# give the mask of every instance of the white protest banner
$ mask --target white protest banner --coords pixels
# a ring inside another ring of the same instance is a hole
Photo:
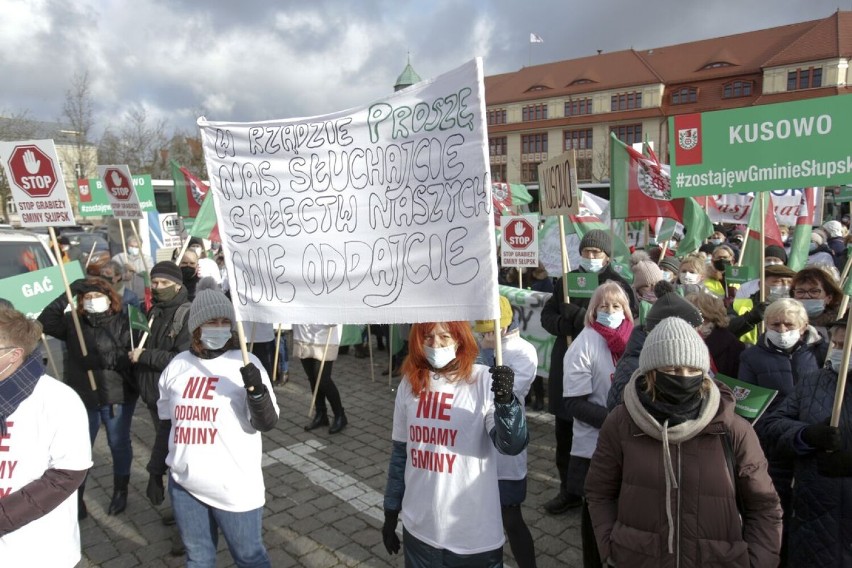
[[[713,223],[747,224],[752,206],[755,193],[735,193],[711,196],[710,204],[707,213]],[[796,189],[774,190],[770,191],[778,223],[790,226],[796,225],[796,215],[801,201],[803,189]],[[814,191],[814,206],[818,205],[818,194]]]
[[[435,79],[418,84],[363,107],[317,117],[244,123],[198,121],[237,315],[243,321],[307,323],[403,323],[497,318],[495,248],[486,136],[482,63],[479,58]]]
[[[106,190],[106,194],[112,208],[113,216],[117,219],[126,219],[131,220],[144,218],[128,165],[98,165],[98,172]]]
[[[540,164],[538,168],[540,200],[540,211],[543,216],[560,215],[577,215],[579,211],[578,191],[574,151],[571,150]]]
[[[76,223],[53,140],[28,140],[26,141],[0,142],[0,153],[14,202],[20,214],[21,225],[25,227],[64,226],[72,226]]]
[[[158,223],[158,235],[162,242],[161,247],[170,248],[178,248],[182,246],[183,242],[187,237],[183,219],[176,213],[158,213]]]
[[[520,215],[516,216],[501,216],[501,266],[538,267],[538,233],[537,228],[538,224],[537,215]]]

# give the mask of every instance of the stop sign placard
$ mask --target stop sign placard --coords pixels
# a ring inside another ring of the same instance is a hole
[[[516,217],[507,225],[507,231],[504,235],[504,239],[509,247],[515,250],[525,250],[534,242],[535,230],[528,220],[522,217]]]
[[[133,184],[131,179],[127,176],[118,168],[107,168],[104,173],[103,180],[107,191],[115,198],[122,201],[128,201],[133,193]]]
[[[22,145],[14,147],[9,156],[8,166],[13,182],[25,193],[31,197],[37,198],[50,196],[57,184],[58,176],[52,159],[36,145]]]

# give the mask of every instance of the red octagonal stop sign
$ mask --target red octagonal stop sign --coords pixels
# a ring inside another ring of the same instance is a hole
[[[48,197],[56,186],[58,177],[52,159],[38,147],[34,145],[21,145],[14,148],[9,157],[8,164],[14,183],[28,195],[35,198]]]
[[[129,199],[133,191],[132,181],[127,177],[118,168],[109,168],[104,171],[104,181],[107,191],[117,199],[124,201]]]
[[[510,223],[506,228],[506,232],[504,239],[511,249],[518,250],[523,250],[530,246],[534,240],[534,228],[525,218],[519,218]]]

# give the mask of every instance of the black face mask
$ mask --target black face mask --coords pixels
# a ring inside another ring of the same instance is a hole
[[[714,260],[712,263],[715,269],[721,272],[725,272],[726,266],[731,265],[731,261],[726,259],[720,259],[718,260]]]
[[[698,394],[704,378],[703,374],[692,376],[674,375],[655,370],[655,389],[658,397],[664,402],[675,405],[679,405],[692,401]]]
[[[187,266],[180,268],[183,278],[183,282],[189,282],[197,280],[198,278],[195,268]]]

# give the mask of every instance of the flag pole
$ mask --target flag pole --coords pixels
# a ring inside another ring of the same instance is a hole
[[[127,250],[126,241],[123,223],[123,219],[118,219],[119,223],[121,241],[122,245],[122,251],[124,254],[126,260],[128,256]],[[140,245],[141,248],[141,242]]]
[[[371,378],[371,382],[375,382],[375,377],[373,365],[373,355],[371,333],[371,328],[370,324],[367,324],[367,330],[368,342],[367,340],[369,358],[369,362]]]
[[[393,324],[389,324],[388,348],[389,352],[388,377],[388,386],[391,387],[392,385],[392,381],[393,355]]]
[[[335,326],[329,326],[327,333],[327,338],[320,363],[309,409],[308,416],[312,416],[314,412],[316,400],[326,360],[333,328]]]
[[[276,382],[278,369],[278,363],[281,338],[282,326],[280,322],[277,327],[274,361],[273,366],[272,380],[273,384]]]
[[[570,299],[568,295],[568,286],[566,278],[567,273],[570,271],[570,265],[567,250],[567,246],[565,236],[564,216],[560,215],[558,217],[560,237],[562,268],[563,275],[562,279],[564,303],[569,303]]]
[[[760,200],[760,256],[759,254],[760,262],[759,270],[760,286],[760,301],[764,302],[766,298],[765,264],[765,228],[766,206],[766,192],[764,191],[759,192]]]
[[[661,262],[665,257],[667,252],[668,246],[668,240],[666,240],[663,244],[661,249],[661,253],[657,263],[659,266]]]
[[[830,423],[831,426],[835,427],[839,426],[840,414],[845,393],[846,383],[850,359],[850,352],[849,345],[852,345],[852,312],[847,318],[843,354],[839,371],[834,401]]]

